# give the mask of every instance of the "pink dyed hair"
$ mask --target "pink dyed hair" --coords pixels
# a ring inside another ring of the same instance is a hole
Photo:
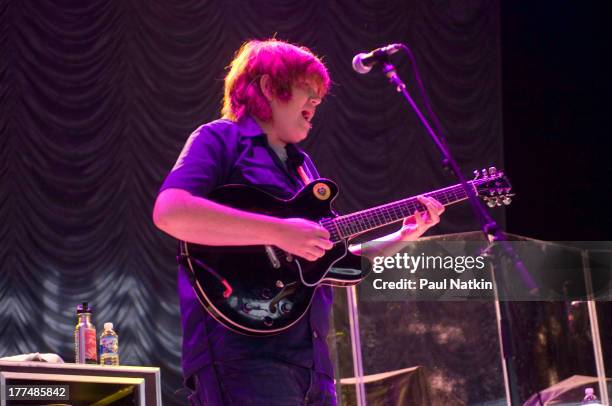
[[[275,39],[270,39],[265,41],[253,40],[245,42],[236,53],[234,58],[228,67],[229,71],[226,76],[222,112],[223,117],[235,121],[239,120],[246,115],[253,115],[263,121],[270,121],[272,113],[269,103],[260,88],[259,79],[266,74],[270,76],[272,90],[275,96],[284,101],[288,101],[291,97],[291,89],[293,85],[312,80],[318,87],[319,96],[323,97],[328,91],[330,84],[330,79],[326,68],[319,58],[306,47],[301,47]]]

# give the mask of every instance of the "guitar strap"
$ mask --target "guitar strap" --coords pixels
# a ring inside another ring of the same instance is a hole
[[[312,180],[307,174],[303,166],[304,165],[298,165],[296,169],[299,176],[304,184],[305,185],[309,184]]]

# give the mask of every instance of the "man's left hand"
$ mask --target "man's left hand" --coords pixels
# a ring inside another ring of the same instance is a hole
[[[417,196],[418,201],[425,206],[427,210],[426,212],[415,211],[413,215],[404,219],[402,226],[399,232],[399,240],[404,241],[414,241],[420,237],[430,228],[439,223],[440,219],[440,215],[444,212],[445,208],[440,202],[433,198],[424,196]]]

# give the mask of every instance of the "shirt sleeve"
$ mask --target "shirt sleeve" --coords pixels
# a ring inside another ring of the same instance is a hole
[[[160,191],[173,188],[185,190],[194,195],[204,197],[217,187],[223,184],[228,177],[233,165],[233,149],[231,145],[235,144],[235,135],[228,131],[221,131],[212,128],[208,125],[204,125],[195,130],[190,136],[184,146],[175,165],[162,184]]]

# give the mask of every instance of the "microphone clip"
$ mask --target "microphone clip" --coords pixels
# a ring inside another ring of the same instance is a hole
[[[369,73],[373,66],[379,63],[388,61],[388,56],[393,54],[400,50],[405,45],[401,44],[391,44],[384,47],[378,48],[368,53],[362,53],[358,54],[353,58],[352,63],[353,69],[357,72],[363,74]]]

